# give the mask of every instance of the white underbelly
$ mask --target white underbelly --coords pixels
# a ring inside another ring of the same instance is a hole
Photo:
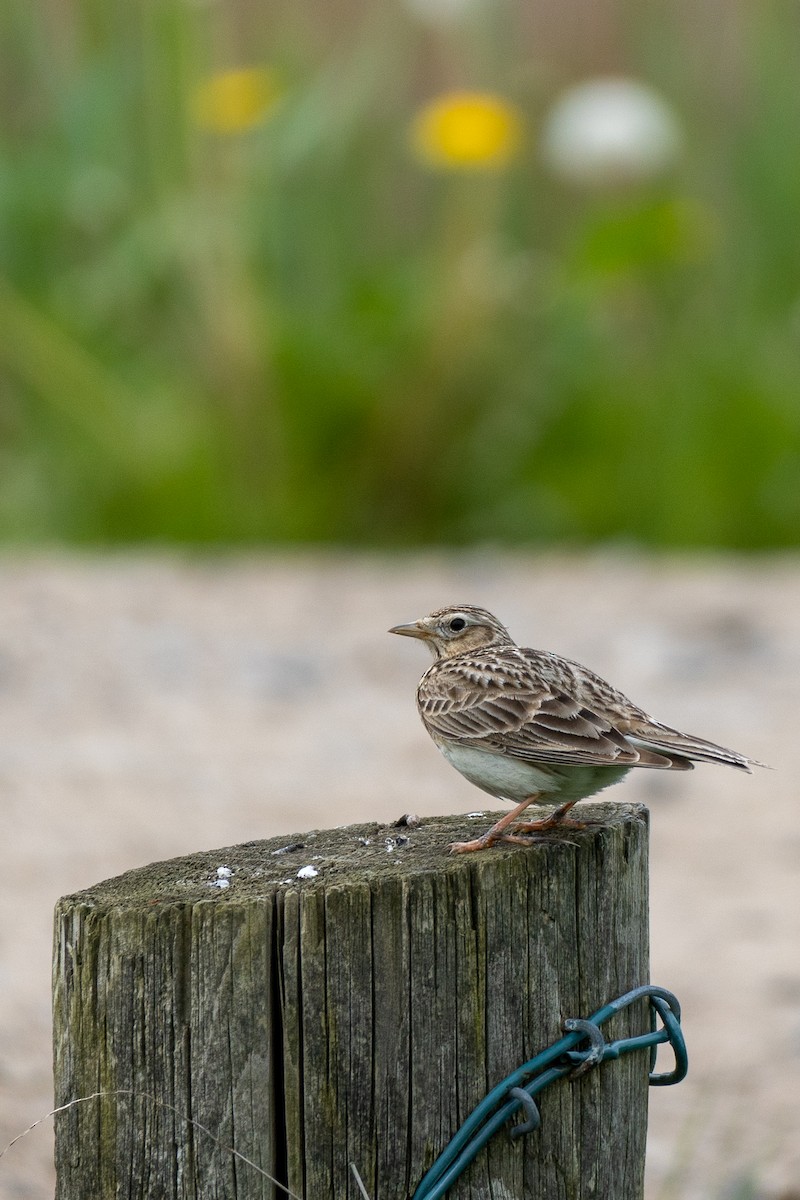
[[[477,787],[496,797],[518,802],[534,793],[551,790],[555,782],[551,771],[504,756],[491,754],[474,748],[446,744],[439,747],[444,756],[461,774]]]
[[[463,776],[480,789],[498,798],[519,802],[539,792],[543,797],[564,802],[587,797],[620,780],[628,771],[628,765],[619,767],[579,763],[557,764],[535,764],[473,748],[450,743],[436,743],[444,756]]]

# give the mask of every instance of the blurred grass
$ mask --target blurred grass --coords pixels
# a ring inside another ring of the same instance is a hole
[[[269,7],[169,0],[62,0],[42,6],[9,0],[0,12],[0,538],[6,541],[340,541],[365,544],[623,539],[663,546],[779,547],[800,541],[800,263],[797,255],[800,11],[784,1],[737,13],[725,41],[686,25],[683,11],[628,23],[616,67],[650,80],[674,104],[685,127],[686,149],[678,170],[656,184],[579,191],[547,175],[536,142],[543,114],[578,66],[554,59],[526,33],[521,8],[498,0],[472,9],[459,23],[431,28],[397,3],[371,8],[294,3]],[[504,170],[439,173],[413,157],[408,130],[425,100],[450,87],[479,87],[509,99],[527,122],[522,153]],[[225,68],[265,67],[281,99],[238,132],[206,130],[198,116],[197,89]]]

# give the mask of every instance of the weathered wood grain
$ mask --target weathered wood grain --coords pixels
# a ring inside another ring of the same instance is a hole
[[[57,1105],[101,1090],[126,1094],[73,1105],[56,1122],[57,1200],[267,1200],[284,1194],[229,1151],[232,1146],[306,1200],[356,1200],[349,1162],[356,1163],[372,1200],[404,1200],[470,1111],[496,1082],[558,1037],[564,1017],[585,1015],[648,978],[647,813],[638,805],[582,805],[599,825],[525,849],[505,847],[473,856],[449,857],[448,843],[473,831],[468,817],[436,818],[408,831],[373,824],[252,843],[151,865],[61,900],[55,913],[54,1046]],[[635,1054],[597,1069],[575,1083],[559,1082],[541,1096],[542,1129],[514,1143],[501,1132],[450,1193],[453,1200],[638,1200],[642,1193],[648,1066],[645,1055]],[[607,1026],[611,1038],[644,1030],[645,1011],[631,1008]],[[231,868],[230,887],[217,887],[217,866]],[[298,879],[298,869],[311,864],[319,874]]]

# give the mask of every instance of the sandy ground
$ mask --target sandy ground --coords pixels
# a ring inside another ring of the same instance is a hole
[[[746,775],[708,766],[684,776],[633,772],[617,795],[649,804],[652,814],[652,979],[679,994],[690,1051],[690,1076],[679,1088],[651,1090],[648,1200],[789,1200],[800,1195],[800,828],[796,785],[800,766],[800,563],[795,559],[645,559],[622,555],[579,557],[506,556],[487,553],[394,558],[330,555],[228,558],[50,556],[0,559],[0,780],[5,832],[0,899],[0,1147],[50,1107],[50,912],[57,897],[147,861],[303,828],[484,807],[482,797],[441,760],[417,720],[413,690],[428,657],[419,645],[385,635],[388,626],[454,600],[480,603],[497,612],[521,642],[551,648],[586,662],[665,720],[768,761],[777,770]],[[48,1120],[0,1160],[0,1198],[42,1200],[53,1195],[52,1130]]]

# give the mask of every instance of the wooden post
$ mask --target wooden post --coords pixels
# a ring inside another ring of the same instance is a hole
[[[101,1091],[125,1093],[72,1106],[56,1118],[57,1200],[272,1200],[285,1194],[227,1149],[234,1148],[305,1200],[358,1200],[349,1164],[355,1162],[371,1200],[405,1200],[471,1110],[497,1082],[559,1037],[564,1017],[583,1017],[648,978],[647,815],[643,807],[611,803],[580,806],[598,825],[526,848],[502,847],[475,855],[449,856],[448,844],[490,824],[492,816],[431,819],[412,829],[370,824],[262,841],[153,864],[60,900],[55,914],[54,1033],[56,1105]],[[454,1200],[485,1200],[489,1196],[531,1200],[637,1200],[642,1194],[647,1105],[648,1055],[637,1052],[541,1093],[541,1129],[514,1142],[501,1130],[448,1195]],[[609,1038],[644,1032],[647,1012],[638,1004],[604,1026]]]

